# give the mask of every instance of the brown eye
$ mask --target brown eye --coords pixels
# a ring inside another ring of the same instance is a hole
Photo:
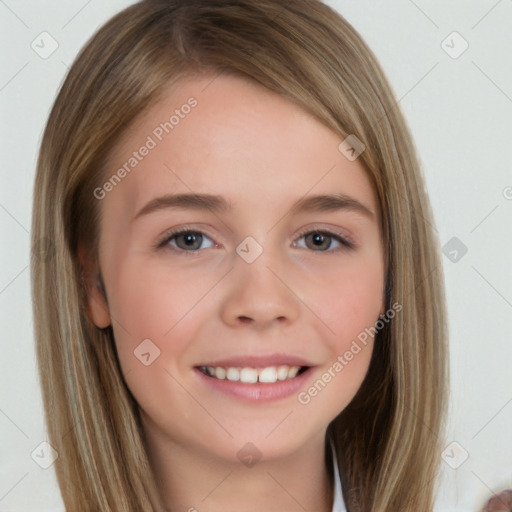
[[[305,236],[306,244],[309,248],[322,251],[326,250],[330,248],[332,242],[331,237],[319,232],[313,232]]]
[[[205,248],[213,247],[214,245],[209,238],[201,232],[189,230],[180,230],[182,231],[172,232],[165,236],[165,238],[159,243],[158,247],[161,248],[168,247],[173,250],[187,252],[191,252],[198,251]],[[210,244],[205,247],[202,245],[207,241]]]
[[[307,248],[317,252],[332,252],[341,249],[350,249],[354,247],[351,242],[337,234],[326,231],[319,231],[315,230],[301,234],[300,239],[306,240],[304,245],[296,243],[294,245]]]
[[[202,234],[195,232],[188,232],[180,234],[174,236],[175,241],[178,248],[186,250],[197,250],[200,248],[203,238]]]

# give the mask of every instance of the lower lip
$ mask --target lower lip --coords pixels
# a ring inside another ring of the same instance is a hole
[[[295,378],[273,383],[244,383],[237,381],[222,380],[207,376],[197,368],[194,368],[199,377],[207,386],[216,391],[227,395],[254,402],[273,401],[283,399],[298,393],[300,389],[304,387],[312,372],[312,367],[310,367]]]

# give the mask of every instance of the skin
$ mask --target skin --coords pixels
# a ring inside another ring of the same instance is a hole
[[[489,499],[484,508],[483,512],[491,512],[504,511],[508,512],[512,511],[512,489],[511,489],[500,492]]]
[[[106,291],[106,301],[97,287],[92,286],[88,304],[89,318],[100,328],[112,324],[119,358],[126,383],[139,404],[151,461],[167,507],[175,511],[227,512],[236,511],[332,511],[332,484],[325,465],[324,444],[327,426],[351,401],[367,373],[374,341],[370,337],[366,346],[306,406],[298,402],[297,394],[272,402],[249,402],[216,392],[202,382],[194,367],[202,362],[239,355],[285,353],[305,358],[313,367],[306,389],[332,366],[364,329],[373,326],[384,311],[384,263],[378,202],[361,160],[349,161],[338,149],[341,138],[295,104],[249,81],[222,74],[213,81],[211,76],[187,77],[174,86],[130,128],[111,154],[107,179],[152,135],[152,131],[193,95],[199,104],[102,200],[98,268],[89,269],[90,276],[100,270]],[[182,209],[164,209],[133,219],[142,207],[159,195],[191,192],[223,195],[232,207],[223,212]],[[346,210],[290,214],[292,205],[304,195],[342,193],[362,203],[373,215]],[[187,252],[176,238],[161,249],[153,248],[169,229],[186,226],[205,235],[201,249]],[[327,249],[320,252],[307,234],[314,229],[339,232],[357,245],[352,249],[343,248],[334,238],[326,238]],[[248,235],[254,238],[264,250],[254,262],[246,263],[235,250]],[[148,337],[160,350],[160,356],[146,367],[133,352]],[[261,461],[249,468],[241,463],[236,453],[249,441],[262,453]]]

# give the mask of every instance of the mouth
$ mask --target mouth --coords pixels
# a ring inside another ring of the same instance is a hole
[[[235,399],[247,403],[265,403],[293,398],[313,377],[315,368],[309,360],[289,353],[276,353],[272,354],[249,354],[234,356],[227,358],[200,362],[194,369],[201,383],[211,392]]]
[[[279,366],[253,367],[223,366],[200,366],[196,367],[199,371],[208,377],[218,380],[224,380],[232,382],[238,382],[246,384],[253,384],[257,383],[272,384],[281,381],[287,381],[292,380],[301,375],[311,367],[305,366],[277,365]]]

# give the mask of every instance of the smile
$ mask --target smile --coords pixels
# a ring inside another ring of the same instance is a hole
[[[233,382],[238,382],[250,384],[258,383],[275,383],[278,381],[284,381],[293,379],[305,371],[309,367],[301,366],[278,365],[280,366],[268,366],[263,368],[245,367],[203,366],[197,367],[201,372],[209,377],[220,380],[227,380]]]

